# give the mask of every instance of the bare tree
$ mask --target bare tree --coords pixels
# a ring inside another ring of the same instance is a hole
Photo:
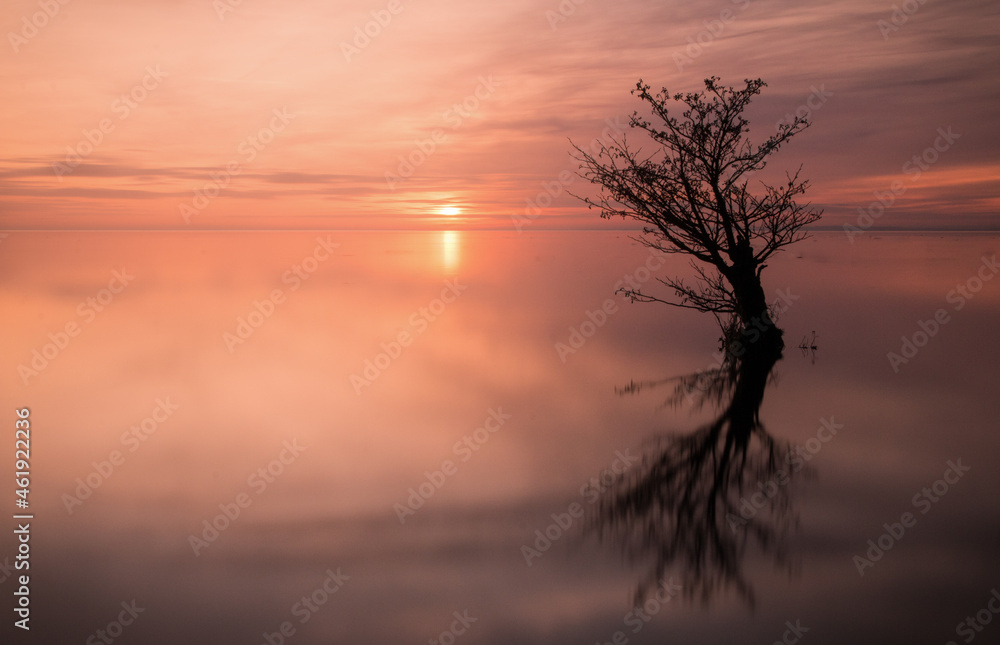
[[[583,177],[602,188],[598,198],[583,198],[589,207],[599,207],[603,218],[619,216],[644,223],[641,243],[664,252],[689,254],[698,277],[691,285],[679,277],[659,280],[674,290],[676,300],[666,300],[635,290],[624,290],[634,301],[656,301],[715,314],[722,324],[725,338],[757,328],[761,345],[782,348],[781,331],[773,325],[760,277],[769,257],[780,249],[805,237],[802,227],[817,220],[822,214],[794,201],[805,191],[809,182],[798,179],[799,173],[787,176],[787,182],[776,187],[762,183],[757,193],[749,188],[750,175],[764,168],[769,155],[810,124],[800,117],[778,126],[777,132],[756,147],[748,139],[748,122],[741,114],[765,84],[761,79],[747,80],[743,90],[720,85],[717,77],[710,77],[702,92],[670,95],[665,88],[655,95],[641,79],[632,93],[650,105],[656,124],[633,112],[629,125],[647,132],[656,148],[650,152],[631,148],[624,136],[590,153],[574,144]],[[682,106],[680,118],[669,112],[671,101]]]

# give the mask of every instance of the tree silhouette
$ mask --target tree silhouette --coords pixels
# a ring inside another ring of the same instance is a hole
[[[597,198],[581,198],[591,207],[599,208],[604,219],[619,216],[644,223],[641,243],[663,252],[689,254],[698,277],[692,285],[677,277],[659,280],[674,290],[676,300],[666,300],[635,290],[622,290],[635,301],[656,301],[715,314],[724,328],[724,339],[755,329],[760,330],[754,344],[775,348],[783,348],[782,333],[772,323],[760,276],[770,255],[806,236],[801,227],[817,220],[822,214],[794,201],[807,189],[808,182],[798,180],[799,172],[787,176],[787,183],[777,186],[764,184],[757,194],[749,188],[750,175],[765,168],[767,157],[793,136],[809,126],[801,116],[779,125],[777,131],[757,147],[750,143],[748,122],[741,114],[765,84],[761,79],[747,80],[743,90],[720,85],[717,77],[710,77],[702,92],[670,95],[665,88],[654,95],[641,79],[632,93],[650,105],[656,124],[633,112],[629,126],[646,131],[656,147],[651,153],[630,147],[624,136],[591,152],[574,145],[583,177],[602,188]],[[683,107],[680,118],[670,113],[672,101]]]

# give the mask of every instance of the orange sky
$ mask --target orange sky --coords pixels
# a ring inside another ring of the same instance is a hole
[[[758,75],[770,84],[749,113],[758,141],[781,117],[812,100],[814,125],[771,162],[775,171],[799,166],[814,183],[808,197],[829,214],[820,224],[840,227],[898,180],[906,187],[877,223],[889,227],[997,228],[1000,133],[997,126],[1000,8],[986,0],[924,2],[912,15],[892,17],[892,4],[846,0],[806,3],[742,0],[706,3],[525,0],[495,3],[448,0],[339,2],[255,0],[62,0],[13,0],[0,10],[4,43],[0,61],[4,98],[0,105],[0,226],[8,228],[513,228],[513,220],[549,189],[558,195],[523,228],[612,227],[565,193],[584,190],[569,156],[569,139],[584,145],[640,105],[628,92],[639,77],[674,91],[697,89],[708,74],[733,84]],[[905,164],[934,144],[940,127],[960,135],[918,176],[906,173]],[[400,157],[417,161],[412,170],[400,165]]]

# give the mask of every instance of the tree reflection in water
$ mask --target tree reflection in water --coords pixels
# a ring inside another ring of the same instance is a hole
[[[710,402],[722,410],[714,421],[690,433],[659,437],[645,450],[641,463],[620,475],[615,483],[602,492],[587,530],[620,548],[627,559],[646,568],[636,588],[635,603],[642,603],[666,578],[668,570],[680,576],[685,597],[707,602],[718,593],[732,588],[752,608],[755,602],[754,589],[742,571],[745,556],[755,549],[772,558],[778,567],[792,569],[787,549],[787,537],[797,523],[790,496],[792,480],[801,475],[805,465],[789,443],[772,438],[760,420],[759,411],[774,367],[781,357],[781,348],[761,344],[751,345],[740,359],[731,359],[715,371],[653,383],[631,384],[619,392],[632,394],[644,388],[672,381],[676,389],[667,402],[675,405],[695,392],[698,405]]]

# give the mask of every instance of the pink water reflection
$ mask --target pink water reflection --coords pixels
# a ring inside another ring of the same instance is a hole
[[[658,410],[658,394],[622,399],[613,390],[631,379],[663,378],[712,365],[715,330],[698,314],[620,301],[616,312],[564,363],[554,348],[644,262],[647,251],[617,233],[322,233],[279,234],[11,234],[0,248],[4,333],[2,399],[7,408],[30,406],[35,424],[32,507],[38,517],[38,617],[53,638],[83,641],[120,600],[141,596],[151,609],[131,635],[138,642],[253,641],[288,618],[293,603],[339,566],[352,577],[343,590],[296,633],[293,642],[392,642],[436,637],[457,609],[481,616],[465,641],[574,642],[608,636],[621,627],[633,578],[612,553],[567,539],[529,569],[519,548],[579,496],[580,487],[625,449],[638,450],[655,431],[692,429],[708,414]],[[734,599],[722,599],[711,615],[677,606],[650,623],[647,633],[670,639],[698,632],[708,639],[735,628],[761,635],[809,604],[831,643],[841,611],[876,626],[880,612],[900,611],[899,591],[914,583],[952,590],[956,600],[927,609],[945,625],[997,568],[987,544],[996,510],[996,405],[991,375],[1000,356],[991,334],[1000,305],[1000,284],[990,283],[897,375],[884,358],[925,318],[998,247],[996,236],[867,236],[852,245],[841,235],[819,235],[779,259],[765,275],[769,289],[798,297],[781,320],[789,345],[763,409],[771,433],[796,442],[814,435],[820,417],[836,416],[848,428],[816,461],[820,479],[803,490],[803,577],[792,582],[750,558],[763,602],[754,622]],[[892,593],[857,583],[849,558],[952,458],[967,456],[976,469],[877,572]],[[253,502],[196,557],[189,538],[242,492]],[[82,330],[26,385],[17,369],[71,320]],[[458,469],[403,525],[393,509],[447,460]],[[66,497],[116,449],[125,462],[70,514]],[[135,279],[87,323],[76,309],[124,268]],[[413,339],[358,395],[351,381],[404,331]],[[243,342],[228,347],[225,338],[278,288],[284,297]],[[136,447],[121,435],[150,415],[164,397],[178,408]],[[512,416],[473,453],[455,448],[498,409]],[[811,330],[819,331],[820,351],[816,365],[792,347]],[[954,564],[952,572],[925,567],[927,552]],[[325,260],[316,259],[317,237],[336,247]],[[873,610],[860,612],[844,593],[865,596]],[[293,440],[305,447],[293,460],[284,449]]]

